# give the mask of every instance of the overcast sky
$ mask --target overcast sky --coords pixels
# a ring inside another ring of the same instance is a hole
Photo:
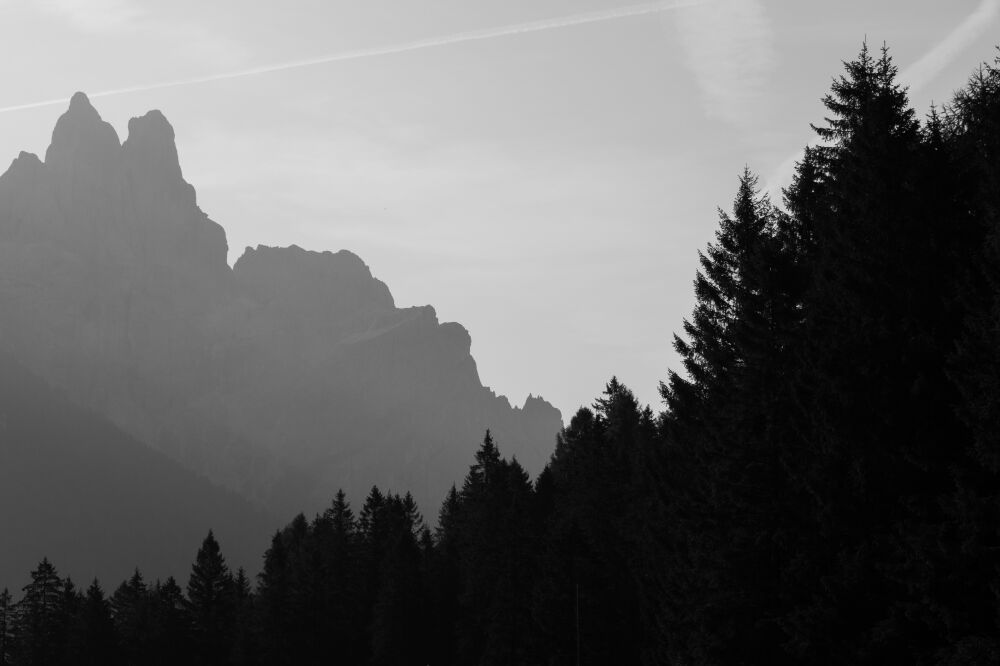
[[[820,98],[866,36],[876,46],[886,41],[912,87],[911,98],[922,116],[931,101],[945,102],[1000,39],[1000,0],[840,0],[715,0],[676,8],[600,0],[468,0],[240,1],[0,0],[0,109],[118,89],[153,86],[146,91],[92,97],[93,103],[125,139],[128,118],[157,107],[174,125],[184,176],[196,187],[200,206],[227,230],[232,262],[250,245],[298,245],[313,250],[352,249],[387,283],[400,306],[433,304],[442,321],[459,321],[469,329],[482,381],[519,405],[529,392],[549,398],[569,417],[580,404],[589,404],[615,373],[645,401],[658,406],[657,384],[676,363],[671,338],[691,309],[696,254],[715,232],[717,206],[729,207],[744,163],[772,187],[786,184],[790,162],[812,136],[807,123],[822,121]],[[63,103],[0,111],[0,159],[6,165],[21,149],[43,154]],[[168,87],[154,85],[259,69],[267,72]],[[308,67],[280,65],[344,56]]]

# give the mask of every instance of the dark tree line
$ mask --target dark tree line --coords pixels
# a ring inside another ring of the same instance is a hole
[[[662,541],[652,547],[671,561],[657,571],[665,602],[649,609],[661,632],[656,658],[673,663],[822,664],[1000,664],[1000,524],[998,510],[1000,443],[1000,329],[997,207],[1000,203],[1000,68],[984,65],[942,113],[934,109],[919,123],[886,50],[874,55],[865,46],[823,100],[830,116],[816,130],[822,143],[806,152],[780,210],[757,193],[752,173],[742,175],[732,215],[722,215],[716,241],[703,256],[695,284],[697,305],[675,347],[686,363],[686,375],[671,374],[661,391],[668,407],[660,422],[659,469],[664,470]]]
[[[242,571],[231,573],[211,533],[201,546],[184,589],[173,579],[148,583],[138,571],[108,596],[96,581],[82,592],[43,560],[18,599],[0,593],[0,664],[665,664],[918,664],[947,666],[1000,663],[1000,62],[982,66],[950,104],[918,121],[886,50],[874,55],[865,46],[823,99],[830,115],[816,130],[822,143],[807,150],[780,207],[761,194],[751,171],[742,173],[731,212],[721,212],[716,239],[701,255],[694,286],[697,305],[674,344],[685,366],[660,386],[666,409],[657,415],[614,378],[591,408],[581,408],[559,435],[551,462],[533,481],[515,460],[505,460],[488,432],[461,487],[451,488],[432,529],[410,498],[373,488],[356,514],[342,492],[312,521],[301,514],[274,536],[254,585]]]

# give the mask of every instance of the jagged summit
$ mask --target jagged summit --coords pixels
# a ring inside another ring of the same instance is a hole
[[[136,172],[141,172],[142,176],[150,180],[159,180],[162,184],[177,187],[184,184],[175,141],[174,129],[160,110],[151,110],[142,116],[131,118],[128,124],[128,137],[122,146],[127,168]],[[189,186],[178,192],[189,194],[194,204],[194,188]]]
[[[128,136],[123,144],[113,126],[103,120],[84,93],[78,91],[71,99],[70,105],[58,120],[45,156],[45,164],[54,168],[76,168],[83,172],[98,172],[105,177],[123,168],[130,171],[143,170],[143,176],[161,179],[175,185],[183,180],[176,147],[174,129],[160,110],[152,110],[139,117],[133,117],[128,124]]]
[[[84,265],[101,268],[107,280],[148,280],[153,274],[160,283],[170,276],[175,283],[189,283],[194,292],[217,302],[228,286],[227,242],[223,229],[198,208],[194,188],[183,179],[172,127],[160,111],[151,111],[130,121],[128,137],[123,145],[113,127],[101,118],[84,93],[77,93],[57,122],[43,162],[23,152],[0,179],[0,240],[33,242],[21,252],[43,253],[56,246]]]
[[[562,420],[557,409],[535,397],[518,409],[483,385],[472,355],[470,333],[458,323],[440,322],[431,306],[398,308],[388,288],[354,252],[313,252],[297,246],[248,248],[230,270],[225,232],[198,207],[194,188],[183,179],[173,126],[159,110],[130,119],[125,143],[80,92],[57,122],[44,161],[24,152],[0,180],[0,343],[38,375],[135,437],[221,484],[285,513],[320,508],[340,486],[356,499],[373,485],[411,491],[431,513],[447,488],[462,479],[485,430],[490,427],[505,454],[514,455],[533,473],[541,470]]]

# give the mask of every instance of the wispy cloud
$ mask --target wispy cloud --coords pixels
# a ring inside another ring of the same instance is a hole
[[[932,80],[961,53],[964,49],[990,29],[1000,15],[1000,0],[983,0],[975,11],[971,14],[932,49],[900,74],[900,81],[914,91],[919,90]]]
[[[340,62],[402,53],[469,42],[571,27],[600,22],[654,14],[683,7],[691,7],[703,4],[707,0],[671,0],[620,7],[613,9],[576,14],[529,22],[471,31],[378,47],[341,52],[314,58],[289,61],[205,76],[144,84],[89,93],[90,98],[102,97],[246,77]],[[68,97],[1,107],[0,113],[68,103]]]
[[[677,25],[687,64],[697,78],[706,112],[715,117],[741,127],[749,126],[761,114],[762,92],[776,60],[771,23],[760,0],[719,0],[689,8],[678,14]]]
[[[902,71],[899,76],[900,83],[909,87],[910,92],[918,92],[930,82],[973,42],[993,27],[1000,14],[1000,0],[983,0],[975,10],[932,49]],[[772,196],[779,197],[782,189],[791,182],[797,162],[802,159],[802,151],[797,151],[780,164],[768,180],[767,189]],[[815,138],[810,145],[817,145]]]

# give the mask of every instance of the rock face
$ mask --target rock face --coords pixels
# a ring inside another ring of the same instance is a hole
[[[516,455],[529,471],[537,474],[550,452],[562,418],[554,407],[534,396],[518,409],[482,385],[470,349],[470,334],[459,324],[439,322],[432,307],[397,308],[388,289],[354,253],[308,252],[297,247],[248,249],[230,270],[224,231],[198,208],[194,188],[183,180],[171,126],[158,110],[131,120],[124,144],[80,92],[57,124],[44,161],[22,152],[0,180],[0,348],[79,403],[103,415],[128,434],[223,485],[283,513],[320,509],[340,486],[358,501],[372,484],[413,491],[429,517],[451,483],[460,483],[486,428],[491,428],[503,453]]]

